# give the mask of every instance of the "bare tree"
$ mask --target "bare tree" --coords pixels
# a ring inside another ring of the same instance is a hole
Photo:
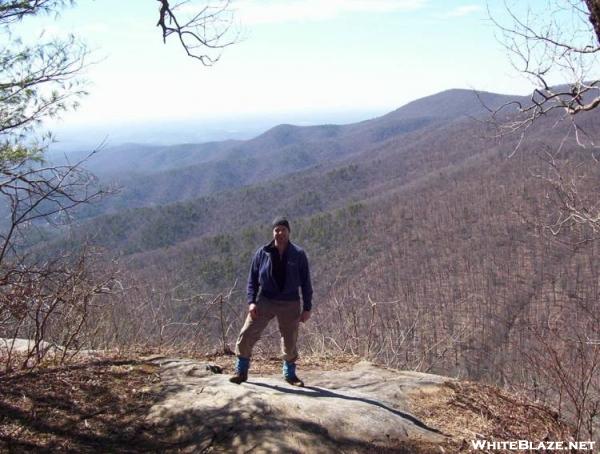
[[[570,121],[579,144],[584,145],[585,138],[593,145],[593,140],[578,123],[576,119],[579,114],[593,110],[600,105],[600,82],[598,70],[598,54],[600,50],[600,37],[598,33],[598,24],[600,20],[600,3],[596,0],[554,0],[542,11],[535,12],[529,8],[525,11],[518,12],[518,7],[505,5],[505,10],[510,20],[508,24],[490,16],[501,33],[500,41],[507,51],[514,68],[530,79],[535,87],[528,103],[516,101],[508,104],[516,108],[521,115],[503,124],[505,130],[522,132],[533,124],[539,118],[555,111],[562,115],[562,119]],[[493,113],[498,116],[507,110],[499,109]]]
[[[559,127],[565,134],[554,149],[544,146],[537,153],[546,164],[546,169],[533,171],[533,175],[547,184],[547,198],[555,205],[556,215],[551,222],[541,221],[542,227],[554,237],[572,227],[590,229],[589,237],[595,237],[600,230],[600,208],[592,196],[590,184],[595,172],[593,163],[597,162],[597,125],[592,112],[600,106],[600,27],[600,2],[596,0],[549,0],[545,8],[536,11],[522,3],[504,4],[507,20],[502,20],[489,13],[501,35],[500,41],[506,49],[514,69],[529,78],[534,88],[528,102],[516,100],[492,111],[492,121],[499,129],[500,135],[517,133],[520,137],[514,150],[520,149],[530,127],[534,125],[551,130]],[[586,156],[577,155],[576,147],[591,150]]]
[[[13,32],[14,24],[41,14],[58,14],[62,8],[76,2],[67,0],[0,1],[0,32],[5,44],[0,51],[0,337],[13,339],[5,365],[10,368],[15,337],[23,336],[32,341],[23,362],[24,367],[37,364],[45,358],[44,344],[60,342],[64,347],[61,360],[68,358],[67,349],[81,347],[86,341],[82,338],[90,313],[98,314],[97,297],[111,288],[115,276],[104,267],[101,272],[89,262],[94,255],[82,243],[61,248],[35,250],[30,247],[52,227],[64,228],[76,207],[92,202],[106,193],[97,186],[95,177],[82,167],[84,161],[63,165],[48,165],[44,160],[44,153],[52,136],[39,130],[44,120],[58,116],[65,111],[76,108],[81,97],[86,94],[79,74],[88,63],[89,53],[85,45],[73,36],[66,39],[43,39],[32,45],[24,44]],[[165,41],[170,36],[176,36],[188,55],[198,59],[206,66],[217,61],[223,48],[233,43],[235,39],[227,40],[233,19],[228,0],[205,4],[201,9],[189,1],[175,2],[160,0],[158,25]]]
[[[541,209],[530,213],[527,220],[545,238],[527,276],[539,282],[532,290],[530,301],[522,309],[523,319],[515,322],[526,323],[520,333],[521,339],[512,346],[531,362],[521,376],[531,376],[530,389],[556,406],[561,414],[575,424],[577,437],[585,433],[591,437],[597,436],[594,421],[598,413],[598,347],[585,336],[598,330],[597,299],[587,295],[583,288],[595,288],[597,276],[594,258],[590,259],[590,274],[579,272],[584,268],[579,255],[584,248],[591,249],[600,229],[600,210],[597,181],[600,170],[598,163],[598,110],[600,103],[600,0],[550,0],[537,11],[520,3],[504,3],[507,20],[489,14],[501,34],[501,42],[509,54],[513,67],[532,82],[533,89],[528,101],[514,101],[492,111],[493,120],[501,135],[515,133],[520,136],[515,148],[537,158],[537,163],[529,166],[530,174],[542,184],[536,195]],[[547,131],[548,140],[527,142],[527,135],[534,129]],[[558,261],[559,266],[553,263],[553,257],[570,257],[570,261]],[[525,308],[537,308],[527,316]],[[526,379],[519,384],[525,386]]]
[[[222,49],[235,43],[239,37],[233,30],[233,13],[230,9],[230,0],[218,0],[201,8],[195,8],[189,0],[172,4],[167,0],[157,0],[160,4],[158,25],[161,30],[164,43],[170,35],[176,36],[188,56],[199,60],[206,66],[211,66],[219,60]]]

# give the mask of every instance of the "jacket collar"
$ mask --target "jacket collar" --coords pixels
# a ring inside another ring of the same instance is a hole
[[[274,251],[276,251],[276,246],[275,248],[274,240],[270,240],[272,241],[270,242],[264,246],[263,245],[263,250],[268,253],[270,253]],[[285,252],[285,254],[289,253],[290,250],[295,250],[296,248],[291,241],[288,241],[288,246]]]

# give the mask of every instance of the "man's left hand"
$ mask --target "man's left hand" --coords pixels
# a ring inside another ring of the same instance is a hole
[[[311,315],[311,312],[309,311],[303,311],[300,317],[300,322],[304,323],[304,322],[308,321]]]

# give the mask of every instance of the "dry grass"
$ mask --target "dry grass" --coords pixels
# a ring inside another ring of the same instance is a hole
[[[155,365],[132,359],[105,358],[61,367],[55,367],[20,373],[8,373],[0,376],[0,451],[17,452],[96,452],[101,451],[138,452],[145,449],[160,449],[160,441],[154,440],[144,423],[143,417],[157,397],[152,389],[159,379]]]
[[[312,355],[310,356],[303,356],[297,361],[299,375],[302,370],[319,370],[326,371],[333,370],[340,371],[351,370],[355,364],[359,362],[361,358],[357,356],[347,355]],[[252,356],[250,373],[258,375],[264,375],[281,374],[282,368],[282,360],[280,356],[258,352]],[[235,357],[231,355],[212,354],[198,358],[207,361],[213,362],[223,368],[224,373],[233,373]]]
[[[428,424],[437,428],[450,437],[450,441],[445,447],[446,452],[462,452],[470,450],[470,440],[482,439],[488,441],[508,441],[517,440],[542,441],[546,440],[563,441],[571,439],[572,429],[560,419],[557,413],[542,406],[538,406],[522,396],[511,394],[492,386],[469,382],[448,382],[442,386],[422,389],[412,392],[412,412]]]

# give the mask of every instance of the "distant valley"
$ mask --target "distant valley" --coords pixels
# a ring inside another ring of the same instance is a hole
[[[486,93],[477,94],[466,90],[452,90],[413,102],[387,115],[353,124],[309,126],[279,125],[248,141],[229,141],[169,146],[123,145],[101,150],[87,161],[85,166],[105,183],[115,183],[120,189],[120,193],[82,212],[81,216],[87,217],[128,208],[162,205],[261,183],[281,176],[322,166],[330,170],[354,156],[359,160],[374,150],[393,146],[392,141],[402,138],[402,147],[410,146],[437,128],[487,112],[482,103],[496,108],[514,97]],[[68,154],[71,162],[84,158],[88,152]]]

